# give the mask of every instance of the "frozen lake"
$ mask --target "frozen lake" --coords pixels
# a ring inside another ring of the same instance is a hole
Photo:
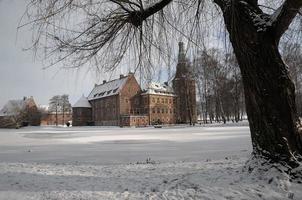
[[[0,162],[29,162],[70,163],[74,162],[104,164],[127,164],[131,163],[142,162],[149,158],[155,161],[161,162],[182,161],[198,161],[210,159],[218,159],[235,156],[240,157],[248,157],[251,150],[251,143],[249,129],[247,123],[243,123],[239,126],[234,124],[223,125],[219,125],[187,127],[182,126],[161,128],[129,128],[107,127],[74,127],[70,128],[56,127],[29,127],[17,130],[0,129]]]
[[[262,171],[246,171],[245,164],[251,152],[251,141],[247,123],[240,124],[214,125],[187,127],[176,126],[156,129],[151,127],[147,128],[88,127],[74,127],[70,128],[56,127],[29,127],[17,130],[10,130],[0,129],[0,200],[7,200],[72,200],[76,199],[91,200],[139,200],[143,199],[166,200],[174,199],[199,200],[218,200],[241,199],[252,200],[275,199],[279,200],[288,199],[302,199],[301,184],[290,182],[288,176],[273,168]],[[151,162],[146,162],[147,158],[151,158]]]

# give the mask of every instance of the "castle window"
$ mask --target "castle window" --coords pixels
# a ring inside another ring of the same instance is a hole
[[[168,99],[166,97],[165,102],[166,103],[168,103]]]
[[[170,98],[169,100],[169,104],[173,103],[172,102]]]
[[[163,97],[161,102],[164,103],[164,99]]]
[[[110,91],[107,91],[107,95],[111,93],[112,90],[108,90]]]
[[[158,97],[157,99],[157,103],[160,103],[160,99]]]
[[[162,113],[166,112],[165,111],[165,109],[162,109]]]
[[[155,108],[152,108],[152,113],[155,113]]]
[[[160,113],[160,108],[157,108],[157,113]]]
[[[155,98],[152,98],[152,102],[155,103]]]

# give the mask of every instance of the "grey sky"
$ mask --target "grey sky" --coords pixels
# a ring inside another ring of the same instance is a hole
[[[37,103],[43,105],[48,104],[49,98],[53,95],[66,93],[70,95],[71,103],[73,103],[84,93],[86,96],[90,91],[95,83],[95,79],[84,71],[88,69],[82,69],[80,72],[71,70],[67,71],[60,70],[56,67],[46,70],[42,70],[43,65],[41,61],[34,61],[32,51],[23,51],[22,48],[27,47],[31,40],[31,32],[25,30],[19,31],[17,38],[16,38],[18,22],[25,10],[26,1],[22,0],[0,0],[0,81],[0,89],[1,93],[0,98],[0,108],[10,99],[18,99],[24,96],[34,96]]]
[[[43,68],[48,64],[34,59],[34,51],[25,51],[21,49],[30,47],[32,34],[28,27],[17,31],[18,24],[26,8],[26,0],[0,0],[0,93],[0,109],[9,99],[19,99],[25,96],[33,96],[39,105],[47,105],[49,100],[53,95],[62,94],[69,94],[72,105],[83,94],[88,95],[95,83],[100,83],[103,79],[107,79],[118,77],[120,73],[124,73],[130,70],[133,71],[133,63],[129,62],[112,74],[104,75],[106,74],[97,75],[87,71],[88,69],[84,67],[79,70],[60,70],[59,66],[55,66],[43,71]],[[167,77],[167,69],[161,68],[162,73],[157,73],[153,75],[155,80],[166,81]],[[177,54],[177,47],[175,50]],[[175,67],[176,63],[172,65]]]

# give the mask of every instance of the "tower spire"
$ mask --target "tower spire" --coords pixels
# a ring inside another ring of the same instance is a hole
[[[185,53],[184,44],[181,40],[178,45],[179,45],[178,61],[179,62],[185,62],[186,58]]]

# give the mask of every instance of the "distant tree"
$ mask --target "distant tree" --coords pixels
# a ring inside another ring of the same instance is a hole
[[[32,97],[28,98],[24,97],[23,100],[13,100],[9,101],[7,105],[5,106],[3,111],[5,115],[2,118],[3,120],[0,125],[2,127],[15,127],[17,128],[30,125],[31,126],[39,126],[41,122],[41,113],[37,107]]]
[[[63,118],[63,124],[65,124],[65,114],[67,113],[71,113],[72,108],[70,103],[69,100],[69,96],[66,94],[65,94],[61,96],[61,103]]]
[[[282,44],[284,45],[283,49],[283,56],[286,63],[288,64],[289,68],[290,74],[295,85],[296,101],[297,110],[299,117],[302,117],[302,47],[300,44],[287,42],[288,43]]]
[[[10,109],[11,113],[6,119],[6,126],[9,127],[19,128],[22,127],[23,124],[22,124],[25,118],[26,114],[22,108],[16,104],[12,104],[11,111]]]
[[[56,125],[58,125],[58,114],[62,114],[63,120],[62,118],[62,123],[64,126],[65,122],[65,117],[66,113],[70,113],[72,109],[71,105],[69,101],[69,96],[66,94],[62,94],[64,95],[56,95],[51,98],[49,104],[49,111],[55,113],[56,117]]]
[[[60,113],[62,108],[61,106],[62,104],[61,105],[62,100],[61,102],[61,97],[60,95],[56,95],[52,97],[49,101],[49,112],[55,113],[55,119],[56,117],[55,123],[57,127],[58,124],[58,113]]]

